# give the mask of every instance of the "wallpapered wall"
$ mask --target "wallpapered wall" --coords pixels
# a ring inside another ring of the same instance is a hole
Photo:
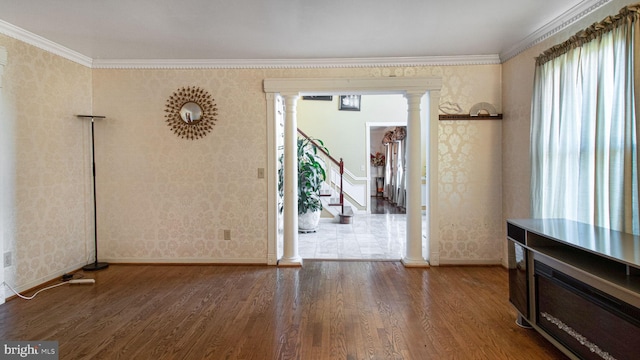
[[[7,49],[8,59],[4,72],[1,128],[4,140],[0,146],[2,162],[2,185],[0,189],[2,223],[1,236],[5,252],[11,252],[12,266],[2,268],[7,282],[23,289],[31,287],[67,271],[78,268],[87,263],[87,240],[93,229],[86,219],[92,215],[88,194],[90,182],[87,171],[88,124],[76,118],[76,114],[91,112],[91,70],[85,67],[0,34],[0,45]]]
[[[98,195],[99,232],[101,253],[109,261],[141,261],[264,262],[266,258],[266,180],[257,178],[257,168],[266,167],[266,102],[262,87],[262,79],[282,77],[357,77],[394,75],[405,76],[443,76],[442,101],[457,102],[466,111],[477,102],[491,102],[500,110],[500,65],[384,69],[373,68],[357,69],[219,70],[133,70],[99,69],[93,71],[94,112],[109,116],[97,129]],[[500,122],[463,121],[459,122],[442,122],[439,138],[441,157],[439,180],[441,187],[440,209],[442,213],[441,231],[443,240],[440,262],[499,262],[501,246]],[[217,125],[209,135],[199,140],[180,139],[165,126],[163,111],[166,99],[180,86],[199,86],[211,92],[219,108]],[[231,240],[223,240],[223,230],[231,230]]]
[[[503,155],[502,167],[503,171],[503,207],[504,217],[503,222],[510,218],[525,218],[530,216],[530,183],[531,165],[529,156],[531,104],[535,66],[535,58],[549,48],[566,40],[577,32],[596,22],[600,22],[607,16],[617,14],[622,7],[638,2],[636,0],[613,0],[569,27],[518,55],[503,64],[503,104],[505,111],[504,115],[502,139],[503,143],[502,151]],[[506,238],[506,226],[503,226],[503,238]],[[506,254],[506,242],[503,242],[503,254]]]
[[[267,167],[266,102],[261,83],[264,78],[297,77],[437,76],[443,78],[441,101],[458,103],[465,112],[477,102],[490,102],[501,110],[501,65],[388,68],[324,69],[129,70],[89,69],[10,38],[0,36],[0,44],[8,49],[9,63],[5,70],[4,92],[7,120],[2,122],[2,130],[13,132],[12,159],[15,169],[2,191],[5,217],[9,219],[2,230],[5,251],[12,251],[15,266],[4,268],[6,280],[23,290],[86,263],[91,258],[93,237],[88,123],[74,118],[79,112],[108,116],[96,123],[96,146],[98,209],[98,232],[101,260],[127,262],[266,262],[267,242],[266,180],[257,178],[257,169]],[[440,195],[440,262],[495,262],[500,260],[501,203],[500,138],[502,124],[498,121],[440,122],[439,136],[440,168],[438,176]],[[219,108],[218,122],[211,133],[199,140],[180,139],[165,125],[164,112],[166,99],[181,86],[200,86],[212,94]],[[223,230],[231,230],[231,240],[223,240]]]

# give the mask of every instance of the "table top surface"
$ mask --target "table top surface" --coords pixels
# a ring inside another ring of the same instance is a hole
[[[636,267],[640,267],[640,237],[635,235],[621,232],[566,219],[508,219],[507,222],[522,228],[526,230],[571,246],[581,249]]]

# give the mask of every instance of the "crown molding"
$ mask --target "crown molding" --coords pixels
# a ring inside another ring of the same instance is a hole
[[[40,36],[20,28],[0,19],[0,33],[24,42],[90,68],[107,69],[294,69],[339,68],[387,67],[434,66],[479,65],[501,64],[564,29],[612,0],[585,0],[580,3],[500,54],[482,55],[404,57],[350,58],[288,59],[131,59],[93,59]]]
[[[108,69],[271,69],[344,68],[416,66],[440,66],[500,64],[500,58],[497,54],[485,55],[441,56],[409,57],[346,58],[292,59],[93,59],[40,36],[30,32],[4,21],[0,19],[0,33],[24,42],[77,63],[91,68]]]
[[[81,54],[40,36],[13,25],[2,20],[0,20],[0,33],[34,46],[74,62],[87,67],[92,67],[93,60],[91,58]]]
[[[500,60],[503,63],[552,36],[606,4],[612,0],[586,0],[581,2],[525,38],[521,41],[515,44],[500,54]]]
[[[499,55],[490,55],[449,56],[368,58],[335,58],[313,59],[184,59],[135,59],[131,60],[107,59],[103,60],[97,59],[93,61],[93,68],[110,69],[269,69],[332,68],[350,68],[401,66],[432,66],[455,65],[473,65],[500,64]]]

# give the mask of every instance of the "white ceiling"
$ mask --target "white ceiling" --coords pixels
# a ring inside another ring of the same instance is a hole
[[[40,36],[92,59],[299,59],[457,56],[503,54],[561,16],[607,2],[592,0],[342,0],[58,0],[0,0],[0,20]]]

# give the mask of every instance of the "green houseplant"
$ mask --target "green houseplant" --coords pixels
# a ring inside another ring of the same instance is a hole
[[[320,190],[326,178],[325,164],[323,158],[318,155],[318,148],[307,139],[298,139],[298,148],[297,152],[298,158],[298,210],[300,215],[310,210],[314,211],[323,209],[320,200]],[[321,140],[315,139],[314,141],[320,145],[327,152],[326,148]]]
[[[326,178],[325,162],[319,154],[318,147],[312,143],[309,139],[303,138],[299,138],[297,142],[298,176],[298,204],[299,226],[299,231],[315,231],[319,221],[322,204],[320,198],[320,192],[322,185]],[[284,185],[283,156],[279,159],[280,163],[278,188],[279,195],[282,197],[284,193]],[[314,139],[314,142],[326,152],[328,151],[321,140]],[[279,210],[282,212],[282,205]]]
[[[320,198],[320,192],[322,185],[326,178],[325,164],[323,159],[319,154],[319,148],[307,138],[299,138],[297,143],[298,167],[298,223],[299,231],[304,232],[315,231],[318,227],[322,205]],[[313,141],[327,153],[328,151],[321,140],[315,139]]]

